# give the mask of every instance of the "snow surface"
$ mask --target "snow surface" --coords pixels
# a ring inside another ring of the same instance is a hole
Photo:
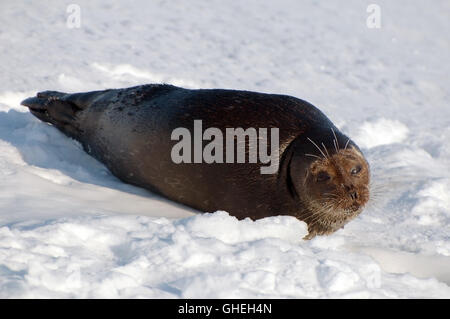
[[[449,1],[376,1],[381,9],[381,29],[369,29],[366,25],[368,3],[361,1],[259,1],[189,0],[112,2],[76,0],[81,9],[81,28],[67,28],[67,3],[59,1],[0,1],[0,297],[39,298],[133,298],[240,297],[323,298],[450,298],[450,120]],[[201,214],[119,181],[101,164],[86,154],[78,143],[64,136],[54,128],[37,120],[18,104],[22,99],[45,89],[73,92],[160,82],[195,88],[232,88],[293,95],[307,100],[320,108],[341,130],[354,138],[369,160],[373,175],[372,200],[366,210],[355,220],[331,236],[304,241],[305,224],[291,217],[281,216],[255,221],[238,221],[224,212]]]

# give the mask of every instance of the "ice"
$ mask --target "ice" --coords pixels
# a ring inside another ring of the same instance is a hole
[[[0,253],[0,298],[402,298],[450,298],[450,84],[448,1],[383,1],[377,2],[381,9],[381,29],[369,29],[366,24],[368,3],[357,1],[246,1],[192,0],[115,2],[78,0],[82,15],[80,28],[68,29],[66,6],[55,0],[43,2],[14,1],[1,3],[0,50]],[[36,119],[20,104],[21,100],[43,90],[75,92],[129,86],[152,82],[163,82],[190,88],[231,88],[293,95],[315,104],[344,132],[356,141],[369,161],[372,174],[372,197],[369,205],[359,217],[331,236],[305,241],[306,225],[292,217],[278,216],[255,221],[239,220],[221,211],[202,214],[120,181],[101,164],[85,153],[77,142],[66,137],[53,127]]]

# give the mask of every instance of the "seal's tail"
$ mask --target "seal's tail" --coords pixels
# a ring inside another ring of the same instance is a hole
[[[79,136],[80,130],[77,121],[77,113],[82,108],[65,98],[71,95],[65,93],[53,91],[45,91],[37,93],[36,97],[30,97],[21,102],[21,104],[29,108],[30,112],[35,116],[41,120],[52,124],[55,126],[65,134],[71,137],[75,138]]]

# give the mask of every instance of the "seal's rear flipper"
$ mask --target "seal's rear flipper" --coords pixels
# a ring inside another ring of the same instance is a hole
[[[77,105],[65,99],[65,97],[70,95],[65,93],[53,91],[45,91],[37,93],[36,97],[31,97],[21,102],[21,104],[29,108],[31,113],[42,121],[50,123],[55,126],[65,134],[76,139],[80,133],[79,127],[76,120],[77,112],[81,110]]]

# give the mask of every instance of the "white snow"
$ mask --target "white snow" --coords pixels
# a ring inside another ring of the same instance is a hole
[[[0,298],[136,298],[265,298],[450,298],[450,151],[449,18],[450,3],[446,1],[376,1],[381,9],[381,29],[369,29],[366,25],[368,3],[357,1],[247,1],[191,0],[117,2],[76,0],[81,10],[81,28],[67,28],[67,4],[54,0],[43,2],[0,2],[0,257]],[[293,95],[311,102],[322,110],[341,130],[354,138],[370,161],[373,182],[371,202],[361,216],[333,235],[304,242],[305,224],[292,217],[282,216],[255,221],[239,221],[225,212],[201,214],[119,181],[101,164],[86,154],[78,143],[33,117],[20,103],[22,99],[46,89],[73,92],[134,85],[153,82],[165,82],[189,88],[232,88]]]
[[[372,148],[380,145],[384,145],[403,142],[407,138],[409,131],[407,127],[399,121],[381,118],[374,122],[364,122],[359,128],[359,134],[354,135],[354,139],[360,147],[367,148]]]

